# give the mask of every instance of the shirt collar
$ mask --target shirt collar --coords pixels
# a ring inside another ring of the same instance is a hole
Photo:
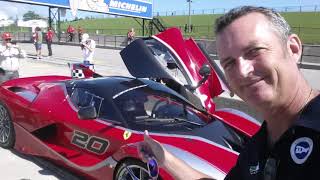
[[[313,129],[317,131],[320,131],[320,95],[318,95],[307,104],[301,113],[297,121],[295,121],[294,125],[297,126],[302,126],[304,127]]]

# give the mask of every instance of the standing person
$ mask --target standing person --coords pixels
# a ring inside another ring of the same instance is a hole
[[[225,72],[226,78],[234,92],[251,106],[257,109],[263,116],[265,120],[260,129],[252,138],[241,152],[236,164],[226,177],[227,180],[254,180],[263,179],[274,180],[319,179],[318,174],[320,163],[320,120],[320,99],[319,92],[311,87],[303,77],[297,66],[302,54],[302,45],[298,36],[290,32],[290,26],[280,14],[270,9],[259,7],[245,6],[234,9],[217,19],[215,28],[217,49],[221,64]],[[173,175],[175,179],[195,179],[208,178],[168,152],[161,144],[149,137],[146,132],[145,141],[141,143],[139,151],[142,157],[154,156],[163,167]]]
[[[95,41],[93,39],[89,39],[89,35],[86,33],[85,32],[82,36],[81,48],[83,53],[83,60],[84,64],[88,65],[93,64],[94,61],[93,58],[96,45]]]
[[[35,41],[34,39],[35,44],[37,59],[38,60],[42,58],[42,52],[41,54],[42,48],[43,37],[42,32],[40,27],[36,27],[35,30]]]
[[[78,31],[78,36],[79,42],[80,44],[82,40],[82,36],[84,32],[84,29],[80,26],[78,26],[77,33]]]
[[[128,31],[127,36],[127,44],[129,44],[133,41],[135,37],[135,33],[134,28],[132,28]]]
[[[19,76],[19,68],[20,64],[19,62],[19,58],[24,58],[26,57],[26,53],[20,49],[17,45],[11,42],[12,38],[10,33],[6,32],[2,34],[2,43],[0,46],[0,83],[11,79],[18,78]]]
[[[46,34],[46,39],[48,50],[48,56],[51,57],[52,55],[52,47],[51,47],[54,34],[54,33],[51,27],[48,27],[48,30]]]
[[[75,32],[75,28],[73,26],[69,25],[67,29],[68,37],[69,38],[68,41],[71,42],[73,41],[74,34]]]

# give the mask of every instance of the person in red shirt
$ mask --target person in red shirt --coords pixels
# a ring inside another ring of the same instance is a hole
[[[67,31],[69,39],[68,41],[71,42],[73,41],[74,34],[75,32],[75,28],[73,26],[69,25],[67,29]]]
[[[129,44],[133,41],[135,37],[135,33],[134,28],[132,28],[128,31],[127,36],[127,44]]]
[[[46,34],[46,39],[48,50],[48,55],[49,57],[52,56],[52,47],[51,47],[54,34],[54,33],[51,27],[48,27],[48,30]]]
[[[84,32],[84,29],[80,26],[79,25],[77,30],[78,32],[78,37],[80,44],[82,40],[82,36]]]

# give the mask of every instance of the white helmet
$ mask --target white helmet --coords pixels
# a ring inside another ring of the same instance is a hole
[[[89,35],[86,33],[85,32],[82,36],[82,42],[84,42],[88,40],[89,39]]]

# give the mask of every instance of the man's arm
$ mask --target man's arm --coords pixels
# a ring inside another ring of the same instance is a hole
[[[89,50],[90,52],[94,51],[96,44],[95,46],[95,41],[91,40],[90,45],[88,45],[85,43],[83,43],[83,46]]]
[[[183,161],[176,157],[165,149],[159,142],[153,139],[149,136],[147,131],[146,130],[144,137],[144,141],[140,143],[138,150],[140,155],[144,161],[147,161],[149,157],[154,157],[158,162],[160,166],[161,166],[172,175],[174,179],[178,180],[193,179],[191,180],[202,179],[214,179],[194,169]]]
[[[183,161],[177,158],[170,153],[168,151],[166,155],[166,159],[164,162],[163,167],[172,175],[174,179],[179,180],[191,179],[194,180],[200,180],[208,179],[212,180],[213,178],[206,175],[194,169]]]

